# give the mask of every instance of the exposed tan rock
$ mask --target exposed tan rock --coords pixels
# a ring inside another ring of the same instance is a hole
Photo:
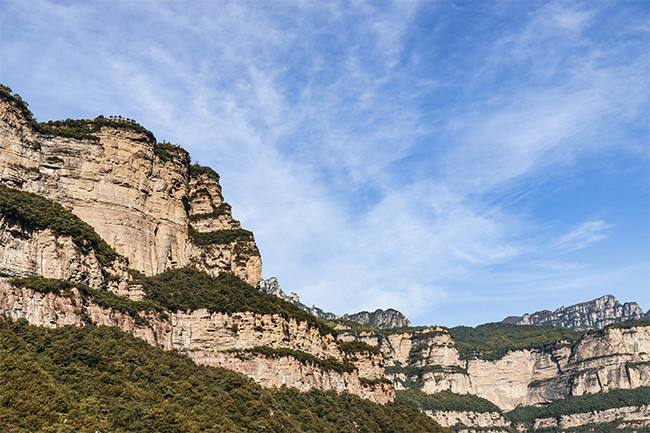
[[[444,427],[451,427],[460,424],[467,427],[478,427],[482,428],[491,427],[509,427],[512,423],[507,420],[498,412],[487,412],[483,413],[462,411],[432,411],[428,410],[423,412]],[[506,431],[504,430],[493,430],[496,431]]]
[[[102,267],[97,259],[94,251],[87,242],[80,246],[67,236],[55,236],[50,230],[36,231],[25,225],[13,219],[0,214],[0,276],[11,277],[37,275],[49,278],[61,279],[83,283],[94,288],[106,287],[114,291],[118,291],[125,288],[129,278],[126,260],[118,257],[110,268],[103,269],[116,278],[107,283],[102,272]]]
[[[557,399],[621,388],[627,389],[650,385],[650,326],[638,326],[631,329],[608,328],[597,333],[588,334],[571,347],[567,344],[549,351],[531,350],[515,350],[496,360],[461,359],[451,337],[444,328],[433,327],[423,330],[391,333],[385,336],[375,332],[352,332],[347,326],[338,326],[340,338],[348,340],[358,339],[379,348],[384,355],[386,366],[397,372],[386,376],[394,381],[395,389],[403,389],[406,381],[416,381],[421,383],[421,390],[427,393],[434,393],[446,390],[461,394],[470,393],[489,400],[504,410],[510,410],[519,405],[529,405],[549,402]],[[398,367],[416,367],[415,376],[407,376],[406,372],[414,369],[401,369]]]
[[[180,149],[169,159],[163,159],[154,152],[154,143],[145,135],[128,128],[116,127],[104,127],[96,135],[99,141],[39,135],[13,104],[5,100],[0,100],[0,181],[12,187],[39,194],[61,204],[92,226],[103,239],[120,254],[128,258],[130,267],[148,275],[160,273],[167,269],[192,264],[202,268],[204,262],[208,264],[207,270],[214,275],[222,271],[229,271],[256,286],[261,274],[261,261],[254,241],[204,248],[198,248],[190,242],[188,231],[189,215],[200,213],[207,205],[199,200],[193,201],[194,210],[188,201],[193,187],[205,182],[204,175],[192,181],[188,173],[189,162]],[[239,223],[232,220],[229,211],[220,217],[198,225],[199,229],[239,228]],[[218,191],[214,198],[223,204],[218,181],[208,182],[208,191]]]
[[[579,413],[561,416],[553,418],[543,418],[535,420],[534,425],[535,430],[543,428],[562,428],[562,429],[581,426],[588,424],[600,424],[623,420],[624,421],[650,421],[650,405],[638,407],[622,407],[585,413]]]
[[[355,353],[346,358],[356,366],[359,373],[359,377],[371,380],[377,379],[385,377],[384,360],[382,354]]]
[[[57,327],[68,325],[83,326],[83,314],[99,325],[114,326],[165,350],[176,349],[186,352],[197,364],[220,366],[244,373],[266,386],[278,386],[283,384],[305,390],[314,388],[328,390],[346,391],[382,404],[394,401],[394,391],[392,386],[380,383],[372,386],[363,386],[359,379],[359,370],[344,374],[321,369],[317,366],[303,363],[288,355],[273,360],[256,355],[242,361],[232,353],[223,352],[232,349],[249,349],[260,346],[298,350],[322,359],[333,358],[341,363],[345,359],[332,335],[321,335],[316,328],[310,328],[306,322],[285,319],[278,315],[261,315],[248,312],[231,314],[211,313],[204,309],[191,312],[170,313],[165,320],[152,313],[140,315],[148,321],[147,325],[137,324],[134,317],[87,302],[77,295],[74,299],[53,294],[42,294],[26,288],[16,288],[4,279],[0,279],[0,314],[4,314],[13,320],[24,318],[30,323],[38,326]],[[351,361],[362,368],[365,374],[375,378],[381,371],[381,359],[371,355],[355,354],[356,358]]]
[[[301,391],[307,391],[311,389],[332,390],[339,392],[347,392],[361,396],[377,403],[384,404],[394,401],[394,390],[390,387],[375,386],[365,387],[361,384],[357,371],[342,373],[330,370],[324,370],[311,363],[302,363],[293,357],[285,356],[274,358],[269,358],[252,354],[243,359],[232,353],[209,351],[192,351],[188,354],[198,363],[208,365],[222,367],[242,373],[254,378],[257,382],[264,386],[280,386],[284,385],[296,388]]]
[[[637,303],[633,302],[622,304],[612,295],[606,295],[599,298],[567,307],[561,307],[553,312],[546,310],[520,316],[510,316],[501,322],[521,325],[554,326],[575,330],[602,329],[608,324],[630,320],[643,319],[644,313]]]

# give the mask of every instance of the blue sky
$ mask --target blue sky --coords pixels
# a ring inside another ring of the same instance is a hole
[[[393,307],[402,310],[415,324],[474,325],[545,308],[551,309],[609,294],[650,309],[650,203],[648,95],[650,8],[648,1],[549,2],[525,1],[352,1],[348,2],[90,1],[0,0],[0,80],[26,99],[38,120],[116,115],[133,118],[163,139],[185,146],[197,163],[211,166],[221,174],[225,197],[245,228],[253,230],[263,258],[263,277],[277,276],[284,290],[298,292],[304,302],[338,313]]]

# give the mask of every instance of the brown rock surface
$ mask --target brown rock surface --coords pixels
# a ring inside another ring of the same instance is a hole
[[[384,356],[386,365],[393,373],[386,375],[394,381],[395,389],[403,389],[406,382],[420,383],[420,389],[428,394],[448,390],[460,394],[471,393],[488,400],[505,410],[510,410],[519,405],[529,405],[549,402],[557,399],[621,388],[627,389],[650,385],[650,326],[637,326],[630,329],[610,328],[586,335],[572,346],[566,345],[547,351],[526,349],[511,351],[501,358],[494,360],[472,359],[461,359],[451,337],[444,328],[433,327],[422,330],[390,333],[386,335],[368,331],[354,332],[344,326],[338,326],[340,338],[347,340],[357,339],[380,348]]]
[[[359,370],[346,373],[324,370],[315,365],[301,362],[290,356],[269,359],[259,356],[252,356],[248,359],[240,359],[233,353],[225,352],[230,349],[248,349],[260,346],[298,350],[322,359],[333,358],[341,362],[345,359],[332,335],[321,335],[316,328],[310,328],[306,322],[285,319],[278,315],[261,315],[249,312],[231,314],[211,313],[204,309],[188,312],[169,313],[167,319],[162,319],[152,313],[140,315],[148,321],[147,325],[137,325],[134,317],[87,302],[77,296],[72,299],[67,297],[40,293],[24,288],[16,288],[5,279],[0,279],[0,314],[4,314],[13,320],[24,318],[31,324],[49,327],[59,327],[67,325],[83,326],[83,312],[97,325],[114,326],[165,350],[176,349],[185,352],[197,363],[228,368],[248,375],[261,384],[267,386],[279,386],[283,384],[305,390],[314,388],[328,390],[346,391],[382,404],[394,401],[394,390],[390,385],[380,384],[369,386],[362,385],[359,379]],[[369,370],[368,365],[382,361],[375,357],[356,354],[357,358],[353,363],[358,363],[366,374],[378,374],[379,369]]]
[[[190,241],[188,231],[189,215],[199,213],[207,204],[194,200],[195,209],[188,203],[194,187],[201,185],[202,177],[191,181],[189,174],[189,162],[181,148],[172,148],[171,157],[162,158],[155,150],[155,143],[147,136],[132,129],[117,126],[106,126],[96,133],[98,140],[68,138],[38,134],[14,104],[4,99],[0,99],[0,182],[15,188],[36,193],[59,203],[88,223],[120,254],[128,258],[130,267],[148,275],[160,273],[167,269],[192,264],[201,267],[204,262],[209,264],[208,271],[212,274],[228,270],[256,286],[261,274],[261,259],[253,241],[214,246],[210,248],[198,248]],[[239,227],[239,223],[231,219],[229,211],[218,218],[199,225],[199,229],[215,229]],[[222,201],[219,184],[215,179],[207,189],[219,190],[215,197]]]

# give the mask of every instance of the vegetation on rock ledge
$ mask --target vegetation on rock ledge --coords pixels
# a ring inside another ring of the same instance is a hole
[[[37,122],[33,117],[33,113],[28,109],[28,105],[18,94],[13,94],[11,89],[7,86],[0,84],[0,99],[6,100],[14,104],[19,110],[30,126],[37,132],[43,135],[64,137],[85,140],[98,141],[99,139],[95,134],[99,132],[102,127],[111,127],[116,128],[129,129],[146,136],[149,141],[155,143],[156,140],[152,132],[148,130],[131,119],[127,119],[120,116],[113,118],[106,118],[101,115],[94,119],[71,119],[43,122]]]
[[[449,391],[444,391],[433,394],[427,394],[419,390],[409,389],[410,390],[396,391],[396,400],[423,410],[438,411],[468,411],[480,413],[493,412],[501,413],[501,409],[496,405],[485,399],[472,394],[456,394]]]
[[[163,140],[164,142],[156,143],[154,147],[154,154],[159,157],[162,161],[166,162],[171,161],[178,161],[182,164],[189,166],[190,156],[188,152],[180,146],[167,142]]]
[[[198,164],[191,164],[189,167],[189,176],[192,178],[196,178],[202,175],[206,175],[217,182],[220,180],[220,176],[211,168],[206,166],[202,166]]]
[[[303,393],[288,388],[266,389],[240,374],[222,369],[195,365],[189,358],[173,351],[165,352],[114,328],[92,326],[83,328],[69,327],[53,329],[31,326],[24,320],[14,322],[0,319],[0,404],[0,431],[23,433],[36,431],[122,433],[130,432],[193,433],[292,432],[317,433],[406,432],[410,433],[447,431],[413,408],[402,404],[378,405],[346,393],[314,391]]]
[[[535,420],[539,418],[552,418],[570,414],[583,413],[587,413],[609,409],[622,407],[647,405],[650,401],[650,387],[639,387],[632,389],[614,389],[604,393],[588,394],[580,396],[570,396],[563,399],[556,400],[545,406],[520,406],[513,410],[507,413],[508,418],[515,423],[522,423],[531,427]]]
[[[245,242],[254,240],[253,233],[244,229],[227,229],[208,232],[200,232],[196,230],[190,225],[188,228],[190,239],[194,244],[199,246],[216,245],[227,245],[235,241],[241,241]]]
[[[172,311],[177,311],[181,310],[192,311],[202,308],[215,312],[231,314],[241,312],[252,312],[258,314],[277,314],[288,320],[293,319],[299,322],[305,322],[311,327],[317,328],[322,335],[331,334],[336,336],[336,332],[313,316],[293,305],[275,296],[264,293],[247,284],[239,278],[229,273],[222,273],[215,278],[194,268],[187,267],[179,269],[173,269],[151,277],[147,277],[135,271],[131,271],[134,279],[134,283],[142,285],[148,299]]]
[[[16,219],[38,231],[48,229],[58,236],[70,236],[75,244],[81,248],[85,247],[84,243],[89,243],[101,265],[108,266],[116,259],[117,254],[95,231],[92,227],[62,206],[39,195],[14,189],[0,184],[0,213]]]
[[[520,325],[497,323],[488,323],[475,328],[464,326],[450,328],[449,332],[454,340],[462,358],[466,359],[476,357],[488,360],[500,359],[510,351],[527,349],[544,350],[551,350],[563,344],[573,343],[583,336],[586,332],[574,331],[562,328],[546,326]]]
[[[337,340],[337,343],[339,350],[348,355],[353,355],[356,353],[366,353],[369,355],[381,355],[381,351],[378,347],[370,345],[364,342],[356,340],[351,341],[347,341]]]

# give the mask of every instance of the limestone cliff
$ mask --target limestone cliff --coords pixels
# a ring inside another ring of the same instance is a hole
[[[482,413],[463,411],[448,411],[436,410],[438,411],[425,410],[424,413],[435,420],[439,424],[444,427],[454,428],[454,431],[471,433],[480,431],[483,432],[506,433],[511,429],[505,430],[511,426],[511,422],[505,419],[502,414],[495,412],[490,412]]]
[[[35,193],[59,203],[93,227],[108,244],[129,261],[129,267],[150,276],[170,268],[194,265],[214,274],[224,271],[232,272],[256,286],[261,274],[261,261],[251,233],[241,230],[238,222],[232,220],[229,206],[223,202],[217,177],[200,167],[190,165],[187,153],[179,147],[164,143],[157,143],[152,134],[136,124],[104,119],[56,122],[49,124],[37,124],[22,102],[4,90],[0,94],[0,184]]]
[[[400,312],[394,309],[390,308],[385,310],[378,309],[373,312],[363,311],[352,314],[345,314],[342,318],[345,320],[349,320],[364,325],[373,327],[379,329],[388,329],[410,327],[411,325],[410,321]]]
[[[544,403],[570,396],[589,394],[621,388],[626,389],[650,385],[650,326],[641,325],[630,328],[609,328],[596,332],[588,333],[574,344],[557,345],[546,350],[534,349],[511,350],[499,359],[462,358],[447,329],[439,327],[384,333],[369,331],[356,332],[342,325],[337,328],[342,339],[362,341],[380,348],[385,358],[387,377],[392,378],[395,388],[415,387],[429,394],[447,390],[460,394],[473,394],[486,399],[505,410],[510,410],[519,405],[530,405]]]
[[[646,315],[636,302],[621,304],[613,295],[606,295],[599,298],[586,302],[560,308],[554,311],[544,310],[521,316],[509,316],[501,322],[522,325],[555,326],[575,330],[600,329],[609,324],[631,320],[643,319]]]
[[[542,418],[535,420],[533,430],[542,429],[564,429],[592,424],[600,424],[616,422],[618,424],[616,430],[627,427],[630,428],[650,427],[650,404],[641,407],[630,406],[590,412],[573,414],[550,418]]]
[[[13,320],[24,318],[31,324],[49,327],[59,327],[67,325],[83,326],[88,322],[106,326],[115,326],[165,350],[175,349],[183,352],[199,364],[228,368],[248,375],[264,386],[286,385],[305,391],[313,388],[327,390],[346,391],[383,404],[394,400],[394,392],[390,384],[375,380],[383,371],[382,359],[365,352],[346,353],[339,348],[340,344],[332,334],[323,334],[307,323],[285,318],[279,315],[266,315],[247,312],[233,314],[211,313],[204,309],[185,311],[159,313],[143,310],[136,316],[99,304],[83,296],[74,288],[70,294],[41,293],[25,287],[16,287],[5,279],[0,279],[0,312]]]
[[[386,329],[410,327],[411,323],[402,313],[394,309],[390,308],[386,310],[378,309],[373,312],[363,311],[357,313],[340,315],[325,311],[315,306],[309,307],[302,303],[298,294],[292,292],[288,295],[282,290],[276,277],[271,277],[266,280],[260,280],[258,287],[263,292],[279,297],[284,300],[291,303],[317,317],[321,319],[330,321],[337,320],[349,320],[367,326],[379,329]]]
[[[151,133],[133,122],[119,119],[71,120],[38,125],[23,102],[0,85],[0,277],[39,276],[86,284],[89,289],[68,288],[66,294],[15,287],[4,278],[0,278],[0,313],[14,319],[24,318],[34,325],[55,327],[67,325],[83,326],[88,322],[117,327],[162,348],[182,350],[198,363],[225,367],[245,373],[264,385],[287,385],[303,390],[315,388],[351,392],[384,404],[395,399],[391,384],[383,377],[383,357],[366,346],[347,345],[309,320],[290,318],[291,314],[264,314],[246,310],[236,314],[211,313],[204,308],[156,312],[141,283],[142,279],[173,268],[192,266],[214,277],[226,271],[255,286],[260,278],[261,260],[251,232],[243,230],[224,201],[217,173],[209,168],[189,164],[189,156],[181,147],[157,142]],[[237,297],[235,288],[228,295]]]

